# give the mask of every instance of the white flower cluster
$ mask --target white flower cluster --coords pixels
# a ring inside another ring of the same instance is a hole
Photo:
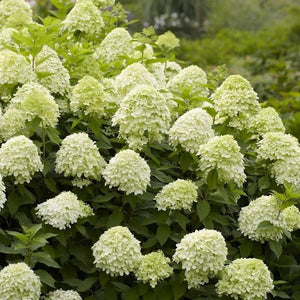
[[[3,209],[4,205],[7,200],[5,193],[6,189],[2,179],[2,175],[0,173],[0,212]]]
[[[218,272],[222,270],[225,262],[228,251],[226,245],[225,240],[221,233],[215,230],[202,229],[186,235],[184,237],[176,247],[176,251],[173,257],[174,261],[182,264],[182,267],[185,271],[185,278],[188,283],[188,288],[196,288],[208,282],[210,278],[216,276]]]
[[[77,196],[71,192],[63,192],[59,194],[59,195],[40,204],[36,208],[36,215],[42,219],[45,223],[50,225],[61,230],[65,229],[75,223],[76,223],[79,218],[87,217],[93,215],[92,209],[82,201],[78,200]]]
[[[81,296],[75,291],[73,290],[65,290],[60,289],[50,292],[48,296],[45,300],[82,300]]]
[[[157,45],[163,50],[167,52],[171,51],[172,50],[180,45],[180,40],[170,31],[168,31],[163,34],[159,36],[156,42]]]
[[[53,49],[46,45],[42,49],[38,54],[36,58],[36,73],[49,73],[49,75],[41,78],[39,81],[42,85],[49,89],[51,93],[65,95],[68,91],[70,87],[70,83],[69,82],[70,78],[69,74],[67,70],[63,65],[57,53]]]
[[[281,132],[271,132],[264,135],[263,139],[258,143],[257,156],[258,160],[269,160],[273,161],[280,160],[284,160],[291,157],[300,156],[300,148],[298,140],[294,137],[288,134],[285,134]]]
[[[181,95],[184,91],[188,91],[191,97],[195,95],[206,98],[208,95],[208,88],[204,86],[208,83],[207,82],[206,74],[200,67],[193,65],[180,70],[178,74],[171,78],[166,87],[173,93]]]
[[[109,104],[109,98],[108,94],[104,90],[103,85],[96,79],[88,75],[79,80],[77,85],[73,88],[70,101],[70,107],[72,111],[76,114],[82,113],[87,116],[94,116],[101,117],[106,114],[106,110]]]
[[[32,23],[32,11],[30,6],[27,1],[21,0],[2,0],[0,3],[0,28],[3,27],[13,27],[20,26],[20,25]]]
[[[99,239],[92,247],[93,255],[95,259],[96,267],[104,271],[112,276],[124,275],[125,274],[127,275],[131,272],[135,271],[137,267],[139,260],[141,256],[141,250],[140,243],[132,234],[127,227],[116,226],[109,229],[102,234]]]
[[[223,82],[221,86],[217,88],[213,95],[210,97],[213,101],[214,107],[217,112],[216,118],[218,123],[222,123],[228,119],[229,119],[229,126],[239,129],[249,128],[249,118],[257,114],[261,108],[259,103],[257,100],[258,98],[256,93],[253,89],[250,84],[246,79],[239,75],[231,75]]]
[[[22,263],[11,264],[3,268],[0,272],[0,299],[7,300],[39,300],[41,287],[41,283],[39,277],[29,268],[27,264],[20,262]]]
[[[7,140],[15,135],[21,130],[25,127],[26,120],[26,116],[21,110],[14,108],[9,108],[0,119],[0,135],[3,140],[7,141]]]
[[[43,167],[41,160],[39,156],[37,148],[31,140],[26,137],[21,135],[16,137],[11,138],[6,142],[1,145],[0,152],[0,174],[4,177],[10,176],[14,176],[15,180],[15,184],[29,182],[34,174],[39,171],[42,171]]]
[[[246,178],[244,171],[243,156],[240,152],[240,148],[238,144],[231,135],[225,135],[221,136],[216,136],[208,141],[207,143],[200,146],[199,154],[201,155],[200,162],[200,169],[206,177],[210,171],[215,169],[217,171],[219,180],[224,183],[235,182],[238,186],[242,186]]]
[[[262,260],[251,258],[246,259],[242,257],[241,259],[237,259],[227,266],[226,266],[222,272],[221,278],[216,285],[217,289],[217,293],[220,295],[224,294],[232,297],[237,300],[240,299],[244,300],[248,300],[267,299],[267,293],[271,292],[273,288],[273,281],[270,272],[267,267]]]
[[[126,29],[122,28],[115,28],[108,34],[105,37],[98,48],[96,48],[93,57],[98,60],[102,62],[110,63],[117,60],[124,58],[124,56],[130,55],[134,49],[134,45],[131,41],[132,39],[130,35]]]
[[[60,148],[56,154],[56,167],[55,169],[57,173],[62,173],[66,176],[70,176],[80,179],[83,175],[84,179],[93,179],[100,180],[101,174],[106,164],[104,158],[100,154],[96,145],[94,141],[92,141],[86,133],[75,133],[68,136],[63,140]]]
[[[160,210],[165,210],[169,209],[173,210],[178,209],[186,209],[191,210],[193,203],[197,201],[197,193],[198,187],[192,182],[188,180],[177,179],[177,180],[166,185],[163,188],[155,197],[154,199],[156,202],[156,207]]]
[[[112,119],[114,126],[119,124],[120,128],[119,133],[127,142],[130,148],[141,150],[148,142],[155,141],[162,141],[164,134],[168,134],[169,125],[171,118],[166,98],[155,88],[149,85],[140,85],[130,91],[121,102],[119,108]]]
[[[258,161],[269,160],[273,162],[269,165],[271,174],[275,179],[278,184],[284,184],[285,181],[292,185],[294,188],[299,189],[300,187],[300,148],[298,140],[294,137],[288,134],[284,134],[283,132],[271,132],[265,134],[262,140],[258,143],[257,156]]]
[[[103,172],[103,176],[107,184],[111,187],[116,186],[119,190],[124,191],[128,194],[133,193],[136,195],[141,194],[146,191],[148,185],[150,185],[150,175],[151,171],[146,161],[137,153],[132,150],[128,149],[129,150],[123,150],[118,153],[111,159]]]
[[[103,30],[104,24],[101,12],[94,4],[92,0],[81,0],[76,2],[74,6],[67,16],[63,23],[64,29],[72,33],[79,31],[89,35],[93,35],[98,34]]]
[[[292,231],[300,229],[300,212],[298,208],[294,205],[291,206],[283,210],[283,212],[287,228],[288,231]]]
[[[200,145],[205,144],[214,136],[214,132],[212,128],[213,120],[211,116],[204,110],[200,108],[195,108],[187,112],[178,118],[174,124],[171,128],[169,134],[170,144],[174,147],[181,146],[185,150],[192,153],[198,153]]]
[[[47,88],[39,84],[34,82],[30,82],[25,84],[19,89],[11,100],[10,106],[8,108],[7,113],[11,109],[16,109],[20,111],[24,117],[25,121],[31,121],[38,116],[42,121],[42,125],[46,127],[48,126],[55,127],[58,121],[59,115],[59,109],[57,104]],[[6,127],[10,125],[6,123]],[[6,120],[9,121],[9,119]]]
[[[138,86],[143,84],[148,85],[155,87],[159,86],[158,85],[155,78],[142,64],[138,63],[133,63],[127,67],[116,77],[115,81],[115,85],[117,93],[121,99],[127,95],[132,89]]]
[[[273,196],[261,196],[255,200],[251,201],[249,205],[241,209],[238,221],[240,231],[246,236],[253,240],[257,241],[262,242],[270,240],[274,240],[278,241],[282,238],[287,227],[284,215],[281,211],[277,203],[277,199]],[[261,227],[263,228],[258,228],[260,223],[266,222],[272,226]]]
[[[165,65],[165,76],[167,81],[168,81],[178,74],[182,69],[180,65],[178,63],[170,61],[167,61]]]
[[[18,32],[16,29],[10,28],[5,28],[1,30],[0,35],[0,50],[3,50],[8,49],[3,45],[8,45],[8,46],[17,50],[19,49],[19,47],[13,38],[13,34],[17,33]]]
[[[37,78],[31,67],[24,56],[21,55],[9,50],[4,50],[0,52],[0,85],[10,85],[23,84],[30,81],[33,81]]]
[[[165,256],[161,250],[151,253],[142,256],[139,260],[138,265],[135,271],[135,275],[138,280],[145,283],[149,283],[152,288],[156,288],[155,287],[159,281],[169,277],[173,273],[173,269],[169,265],[170,259]]]
[[[264,108],[259,111],[250,121],[250,131],[256,133],[257,133],[262,136],[270,132],[285,132],[285,128],[279,115],[274,108],[270,107],[266,108]]]

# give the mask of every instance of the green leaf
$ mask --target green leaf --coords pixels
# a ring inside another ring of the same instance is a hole
[[[158,226],[156,234],[156,237],[161,246],[163,246],[166,242],[170,236],[171,232],[170,228],[169,226],[165,224],[162,224]]]
[[[251,254],[253,247],[253,242],[249,240],[242,240],[241,243],[240,252],[242,257],[247,257]]]
[[[216,170],[215,169],[211,170],[208,174],[207,178],[207,182],[209,189],[213,189],[217,186],[218,180],[218,174]]]
[[[47,127],[49,128],[46,128],[46,134],[53,143],[59,145],[61,142],[61,138],[60,140],[59,134],[57,130],[51,127]]]
[[[27,245],[29,241],[29,237],[24,234],[20,233],[21,232],[10,231],[6,231],[8,234],[13,236],[23,243],[25,245]]]
[[[137,288],[136,286],[132,288],[127,290],[125,296],[125,300],[138,300],[140,299],[139,295],[138,286]]]
[[[110,228],[111,227],[120,225],[124,218],[124,214],[122,212],[118,211],[114,212],[111,216],[109,216],[107,224],[107,228]]]
[[[282,291],[274,290],[270,292],[272,293],[271,294],[276,298],[279,297],[277,298],[287,299],[291,299],[291,297],[289,295]]]
[[[45,252],[35,252],[32,257],[33,257],[37,260],[36,261],[44,264],[50,267],[56,268],[60,268],[59,264],[54,260],[51,258],[50,254],[49,254]]]
[[[9,211],[12,216],[16,213],[20,205],[21,204],[19,199],[16,193],[15,192],[11,192],[8,197],[7,204]]]
[[[289,268],[297,266],[297,262],[293,257],[285,255],[283,255],[275,262],[271,264],[273,264],[280,267],[285,267]]]
[[[270,240],[269,242],[269,246],[270,248],[276,256],[277,258],[278,260],[281,255],[282,251],[282,247],[281,243],[276,241]]]
[[[185,295],[186,291],[186,285],[183,283],[179,283],[177,281],[173,287],[173,291],[174,297],[175,300],[180,299]]]
[[[209,202],[201,200],[203,201],[199,201],[196,208],[197,209],[197,213],[199,217],[200,221],[202,221],[209,215],[210,211],[210,207]]]
[[[258,186],[260,190],[266,189],[270,187],[271,183],[268,177],[266,176],[262,177],[258,180]]]
[[[274,228],[274,226],[271,222],[267,221],[263,221],[259,223],[257,227],[257,229],[263,229]]]
[[[78,286],[77,289],[78,292],[84,292],[91,288],[93,285],[98,279],[98,277],[89,277],[87,278],[82,281],[81,282]]]
[[[39,269],[41,270],[36,270],[35,273],[39,276],[42,283],[44,283],[49,286],[53,288],[55,288],[55,281],[56,283],[55,279],[46,271],[44,270]]]

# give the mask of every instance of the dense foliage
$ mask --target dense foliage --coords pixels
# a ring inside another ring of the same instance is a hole
[[[2,114],[0,121],[1,148],[0,153],[0,299],[127,299],[259,299],[276,298],[299,299],[300,274],[298,266],[300,243],[297,231],[300,227],[300,213],[297,207],[300,195],[300,147],[297,139],[287,133],[276,110],[260,107],[259,96],[248,80],[239,75],[226,76],[222,66],[207,74],[197,65],[185,66],[176,59],[174,52],[180,42],[170,31],[158,36],[151,27],[131,35],[126,29],[130,24],[121,5],[109,0],[50,1],[56,8],[52,15],[34,23],[29,5],[23,0],[1,0],[0,5],[0,91]]]

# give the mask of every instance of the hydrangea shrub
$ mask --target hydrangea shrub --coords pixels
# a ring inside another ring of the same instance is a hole
[[[31,9],[25,0],[1,0],[0,5],[0,287],[0,299],[124,300],[235,299],[300,299],[298,271],[300,215],[298,206],[300,195],[300,142],[285,130],[281,118],[273,108],[261,106],[258,95],[247,79],[237,74],[226,76],[222,67],[208,72],[197,65],[188,66],[176,58],[174,50],[180,46],[180,41],[171,31],[159,35],[150,27],[132,35],[126,13],[120,4],[110,0],[51,1],[56,8],[52,17],[33,19]]]

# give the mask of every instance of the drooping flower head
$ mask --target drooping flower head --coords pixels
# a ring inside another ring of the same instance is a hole
[[[0,173],[0,212],[3,209],[4,205],[7,200],[5,193],[6,189],[4,184],[2,180],[2,176]]]
[[[285,129],[281,119],[279,115],[274,108],[270,107],[261,109],[251,120],[250,123],[250,131],[256,133],[257,133],[262,136],[270,132],[280,132],[284,133]]]
[[[291,135],[280,132],[271,132],[264,135],[262,140],[258,143],[257,156],[258,160],[269,160],[273,161],[278,160],[285,160],[289,158],[300,157],[300,148],[299,143],[297,139]]]
[[[187,112],[178,118],[174,124],[171,128],[169,134],[170,144],[174,147],[180,146],[187,151],[193,153],[198,153],[200,145],[207,143],[214,136],[214,132],[212,128],[213,122],[213,118],[204,110],[200,108],[195,108]]]
[[[132,39],[128,31],[124,28],[115,28],[108,34],[106,36],[103,40],[100,45],[95,51],[93,57],[98,60],[108,63],[121,59],[124,56],[130,55],[134,49],[134,45],[131,41]]]
[[[21,55],[9,50],[4,50],[0,52],[0,85],[10,85],[23,84],[30,81],[33,81],[37,78],[31,67],[24,56]]]
[[[225,294],[234,298],[234,299],[251,300],[263,299],[267,299],[267,294],[272,291],[273,287],[273,281],[270,272],[267,267],[262,260],[254,258],[243,258],[234,260],[231,264],[226,266],[222,272],[221,278],[216,285],[218,294],[221,295]]]
[[[229,126],[239,129],[249,128],[249,118],[257,114],[261,108],[257,99],[258,99],[256,92],[253,89],[250,84],[246,79],[239,75],[231,75],[223,82],[221,86],[217,88],[213,95],[210,97],[213,101],[214,107],[217,112],[216,118],[220,124],[229,119]]]
[[[127,95],[132,89],[138,86],[143,84],[148,85],[155,87],[159,86],[158,85],[154,77],[142,64],[138,63],[133,63],[123,70],[116,78],[115,84],[116,86],[116,90],[119,95],[120,99],[121,99]]]
[[[165,210],[169,209],[173,210],[178,209],[186,209],[190,210],[192,208],[193,202],[197,201],[197,193],[198,187],[192,182],[188,180],[177,179],[176,181],[170,183],[163,187],[163,189],[156,195],[154,199],[156,202],[156,207],[160,210]]]
[[[288,231],[293,231],[299,229],[300,229],[300,212],[298,208],[294,205],[291,206],[283,210],[283,212],[286,224]]]
[[[19,25],[32,23],[32,11],[30,6],[29,3],[23,0],[2,0],[0,3],[0,27],[1,27],[5,26],[7,22],[11,21],[11,19],[19,19],[19,22],[14,25]]]
[[[43,166],[40,158],[38,152],[37,148],[32,141],[25,136],[21,135],[21,136],[12,137],[6,142],[1,145],[0,152],[0,172],[3,177],[14,176],[15,180],[15,184],[29,182],[34,174],[39,171],[42,171]]]
[[[159,36],[156,42],[157,45],[163,50],[167,52],[168,52],[179,46],[180,42],[180,40],[170,31],[168,31],[163,34]]]
[[[240,148],[238,144],[231,135],[226,135],[222,136],[216,136],[208,141],[207,143],[200,146],[199,154],[201,155],[200,162],[200,169],[206,177],[210,171],[215,169],[217,171],[219,180],[224,183],[235,182],[238,186],[242,186],[246,178],[244,171],[243,156],[240,152]]]
[[[14,108],[19,110],[23,114],[26,121],[30,121],[37,117],[41,119],[42,125],[46,127],[46,126],[55,127],[58,121],[59,113],[59,109],[57,104],[54,99],[49,92],[49,90],[38,83],[32,82],[25,84],[20,88],[18,90],[12,99],[10,105],[9,110]]]
[[[93,116],[100,117],[104,116],[109,105],[108,101],[109,95],[105,93],[103,85],[96,79],[92,77],[87,75],[80,80],[77,85],[73,88],[70,101],[70,107],[73,112],[77,114],[81,113],[86,116]]]
[[[128,227],[116,226],[109,229],[102,234],[97,242],[93,245],[92,249],[95,260],[96,267],[104,271],[112,276],[124,275],[125,274],[127,275],[131,272],[135,271],[141,256],[141,250],[140,243],[129,230]]]
[[[201,97],[208,97],[208,88],[204,86],[208,83],[207,82],[206,74],[200,67],[193,65],[180,70],[178,74],[171,78],[166,87],[173,93],[177,94],[181,94],[185,91],[188,91],[190,95],[196,94]]]
[[[75,31],[79,31],[86,34],[91,35],[99,34],[103,30],[104,24],[101,12],[94,4],[92,0],[81,0],[76,2],[74,6],[67,16],[63,23],[64,29],[69,32],[74,33]]]
[[[121,101],[120,106],[112,120],[114,126],[119,124],[120,128],[119,135],[125,139],[131,148],[136,149],[140,149],[149,142],[154,141],[162,141],[164,134],[168,134],[169,124],[171,119],[167,101],[163,94],[157,91],[157,89],[149,85],[140,85],[135,88]]]
[[[239,223],[239,229],[244,235],[253,240],[261,242],[272,240],[278,241],[282,238],[287,227],[284,216],[281,211],[274,196],[261,196],[255,200],[251,201],[249,205],[245,207],[244,206],[240,212],[238,221]],[[259,225],[263,222],[268,222],[273,226],[269,226],[260,228]]]
[[[169,277],[173,273],[173,269],[169,265],[170,259],[164,256],[163,252],[160,249],[159,251],[150,253],[141,257],[138,263],[137,270],[136,268],[135,274],[136,278],[144,283],[149,283],[152,288],[156,288],[155,287],[159,281]]]
[[[46,45],[42,49],[38,54],[36,58],[36,73],[49,73],[49,75],[41,78],[39,81],[42,85],[49,89],[51,93],[65,95],[68,91],[70,87],[70,82],[69,84],[70,77],[68,72],[62,63],[57,53],[53,49]]]
[[[220,232],[213,230],[202,229],[186,235],[184,237],[176,247],[176,251],[173,257],[174,261],[182,264],[182,268],[185,270],[185,278],[188,283],[188,288],[196,288],[208,282],[210,278],[216,276],[219,271],[223,268],[226,258],[228,252],[224,238]]]
[[[14,108],[9,108],[0,119],[0,135],[3,140],[6,141],[15,135],[26,126],[27,116],[22,112],[24,111]]]
[[[119,190],[124,191],[128,194],[133,193],[136,195],[141,194],[146,191],[147,187],[150,183],[150,175],[151,171],[146,161],[137,153],[132,150],[128,149],[129,150],[123,150],[118,153],[110,160],[103,173],[103,176],[107,184],[111,187],[116,186]]]
[[[41,284],[39,277],[29,268],[27,264],[22,262],[20,263],[11,264],[3,268],[0,272],[0,299],[6,299],[10,300],[17,299],[38,300],[40,296]]]
[[[60,289],[50,292],[48,296],[45,300],[82,300],[81,296],[75,291],[73,290],[65,290]]]
[[[72,226],[70,225],[76,223],[79,218],[87,217],[93,215],[92,209],[82,201],[78,200],[77,196],[71,192],[63,192],[59,194],[59,195],[40,204],[36,208],[36,215],[42,219],[45,223],[50,225],[61,230]]]
[[[86,133],[75,133],[68,136],[63,140],[60,148],[56,154],[56,167],[55,169],[57,173],[62,173],[66,176],[70,176],[79,179],[91,179],[100,180],[101,174],[103,170],[106,163],[103,158],[100,154],[96,145],[94,141],[92,141]]]

